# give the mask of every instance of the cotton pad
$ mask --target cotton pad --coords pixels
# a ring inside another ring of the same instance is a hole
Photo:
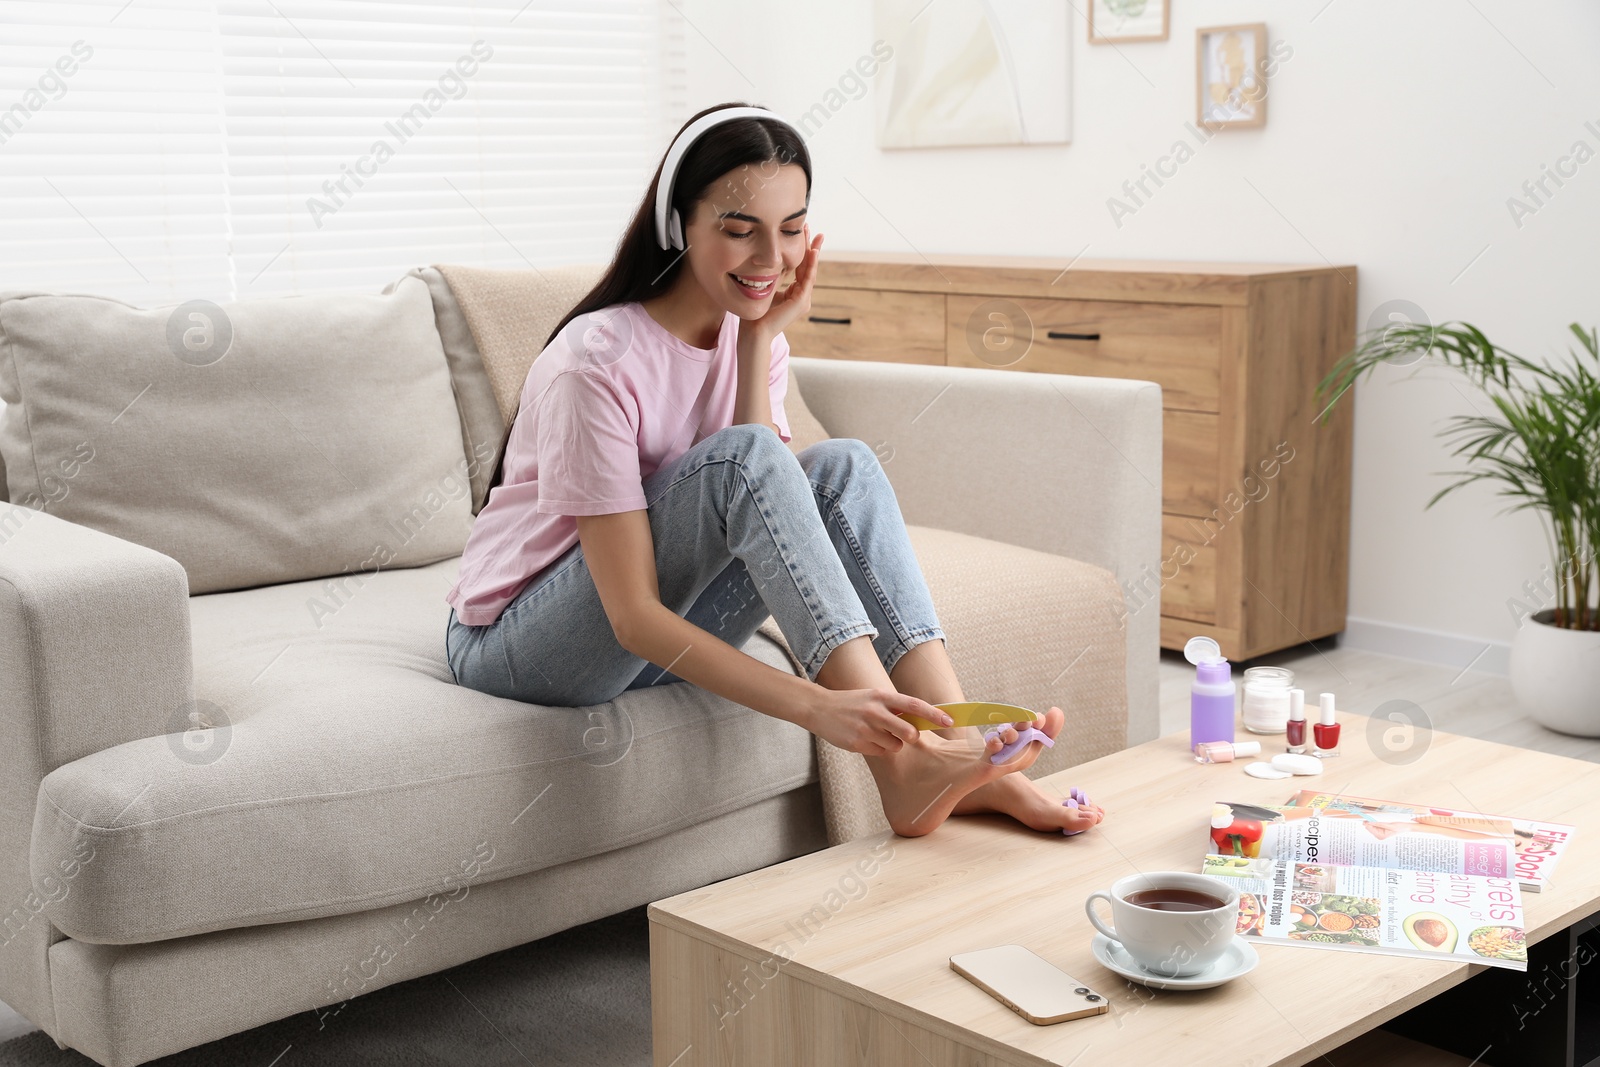
[[[1252,762],[1244,768],[1247,774],[1258,778],[1272,780],[1288,778],[1292,776],[1292,772],[1274,767],[1272,764],[1264,762]]]
[[[1314,775],[1321,774],[1324,768],[1322,760],[1311,755],[1303,754],[1282,753],[1273,757],[1271,764],[1274,768],[1297,775]]]

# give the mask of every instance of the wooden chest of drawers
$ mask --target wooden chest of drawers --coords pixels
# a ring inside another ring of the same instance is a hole
[[[1346,616],[1352,405],[1347,397],[1321,425],[1314,387],[1355,339],[1356,269],[1328,266],[1078,260],[1074,263],[1037,257],[824,253],[809,319],[785,331],[794,354],[1152,380],[1163,389],[1163,555],[1158,574],[1118,575],[1135,607],[1160,595],[1162,647],[1177,648],[1197,632],[1215,636],[1231,660],[1245,659],[1340,632]]]

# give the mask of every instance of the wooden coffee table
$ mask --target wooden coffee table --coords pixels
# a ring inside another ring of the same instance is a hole
[[[1295,1065],[1349,1045],[1334,1063],[1468,1063],[1415,1045],[1390,1058],[1400,1039],[1368,1031],[1487,969],[1481,965],[1262,945],[1256,970],[1214,990],[1162,992],[1126,982],[1094,961],[1083,903],[1088,893],[1136,870],[1198,869],[1213,801],[1280,803],[1299,786],[1565,822],[1580,828],[1545,892],[1524,894],[1529,942],[1565,933],[1600,910],[1600,765],[1437,732],[1419,759],[1377,758],[1363,717],[1343,713],[1342,753],[1320,777],[1267,782],[1244,775],[1240,764],[1199,766],[1188,757],[1184,732],[1039,779],[1062,797],[1075,784],[1109,812],[1103,826],[1071,839],[1033,831],[1000,816],[957,816],[924,838],[866,837],[650,905],[654,1061],[659,1067],[699,1065],[963,1065]],[[1109,1014],[1042,1027],[1026,1022],[950,969],[950,954],[1005,943],[1020,943],[1109,997]],[[1559,1025],[1547,1014],[1533,1025]],[[1282,741],[1265,738],[1269,755]]]

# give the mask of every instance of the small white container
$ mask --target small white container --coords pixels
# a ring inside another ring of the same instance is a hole
[[[1290,708],[1290,691],[1294,684],[1294,673],[1287,668],[1272,666],[1259,666],[1246,669],[1243,675],[1242,718],[1245,729],[1256,734],[1282,734],[1286,731]]]

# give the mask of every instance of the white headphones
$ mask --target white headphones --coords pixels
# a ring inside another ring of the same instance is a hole
[[[664,249],[685,249],[685,241],[679,212],[671,207],[673,187],[677,170],[684,155],[698,137],[717,124],[745,117],[776,120],[791,128],[803,139],[803,134],[785,119],[770,110],[759,107],[731,107],[712,112],[699,118],[682,131],[670,147],[664,162],[656,193],[655,210],[655,224],[658,246]]]

